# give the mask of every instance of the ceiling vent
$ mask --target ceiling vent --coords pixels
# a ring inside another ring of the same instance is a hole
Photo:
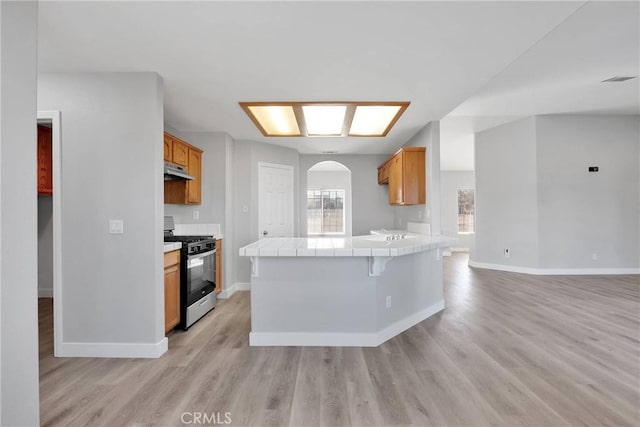
[[[622,82],[636,78],[636,76],[615,76],[608,79],[601,81],[604,82]]]

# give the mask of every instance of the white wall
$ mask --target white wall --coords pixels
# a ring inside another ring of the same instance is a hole
[[[377,167],[387,159],[388,155],[300,155],[300,188],[301,230],[301,235],[306,235],[306,208],[307,170],[314,165],[322,161],[335,161],[341,163],[351,171],[352,205],[352,235],[358,235],[369,234],[370,230],[384,228],[391,229],[394,223],[394,208],[388,204],[388,197],[387,186],[377,185]]]
[[[537,167],[539,235],[539,263],[542,268],[621,268],[640,267],[640,116],[537,116]],[[599,166],[599,173],[589,173],[587,166]],[[592,254],[597,254],[597,261],[592,260]]]
[[[345,236],[352,237],[352,207],[351,172],[347,170],[335,171],[317,171],[309,170],[307,173],[307,188],[303,188],[300,188],[300,198],[301,204],[300,213],[301,235],[307,235],[306,198],[306,189],[308,188],[321,189],[344,189],[345,193],[344,206]],[[304,174],[303,169],[299,173]]]
[[[458,215],[457,191],[461,189],[475,189],[475,177],[473,171],[441,171],[441,215],[442,235],[457,237],[458,242],[453,248],[469,249],[474,245],[474,234],[462,234],[458,233],[457,221]]]
[[[37,254],[36,155],[36,146],[37,2],[0,2],[0,244],[0,426],[39,425],[38,341],[37,302]]]
[[[399,229],[406,229],[407,222],[426,222],[431,224],[431,233],[436,236],[441,234],[440,201],[440,129],[439,122],[430,122],[425,126],[405,144],[405,146],[422,147],[426,147],[426,159],[425,163],[426,169],[426,200],[425,204],[408,206],[398,206],[394,207],[395,215],[395,227]]]
[[[238,249],[259,239],[258,206],[258,162],[266,162],[293,166],[294,186],[293,190],[294,226],[294,236],[298,236],[300,228],[299,224],[300,212],[299,204],[300,182],[295,177],[299,176],[299,155],[297,151],[279,146],[249,141],[235,141],[233,152],[234,165],[233,176],[234,231],[235,237],[232,248],[226,247],[224,252],[232,254],[235,259],[235,273],[234,282],[250,283],[250,261],[245,257],[239,257]],[[245,205],[249,212],[242,212]]]
[[[510,123],[476,134],[475,141],[476,200],[476,224],[475,249],[471,254],[471,260],[478,262],[533,267],[538,266],[538,232],[536,158],[535,116]],[[510,249],[510,258],[506,258],[503,253],[505,248]]]
[[[61,200],[63,353],[102,356],[159,356],[166,347],[163,324],[164,309],[162,240],[163,218],[163,151],[163,94],[161,77],[154,73],[71,73],[39,75],[38,109],[61,111]],[[125,234],[113,235],[108,233],[109,219],[123,219]]]
[[[53,220],[52,216],[53,212],[52,196],[38,196],[37,200],[38,230],[38,297],[49,297],[53,296]]]
[[[564,269],[579,272],[601,270],[634,269],[640,268],[640,137],[638,116],[586,116],[555,115],[532,117],[476,134],[476,248],[471,257],[473,262],[520,267],[531,267],[552,272]],[[600,172],[588,173],[588,166],[600,166]],[[511,249],[511,258],[505,258],[502,251],[507,247]],[[597,261],[591,258],[597,253]]]

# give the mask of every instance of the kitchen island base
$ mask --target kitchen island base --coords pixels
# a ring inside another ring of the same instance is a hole
[[[252,257],[251,302],[251,321],[250,346],[344,346],[375,347],[427,318],[444,309],[441,248],[434,249],[401,256],[375,257],[371,256],[351,257]]]

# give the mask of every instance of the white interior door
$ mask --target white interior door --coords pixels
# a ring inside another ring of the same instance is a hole
[[[293,222],[293,166],[264,163],[260,162],[259,165],[259,238],[270,237],[293,237]]]

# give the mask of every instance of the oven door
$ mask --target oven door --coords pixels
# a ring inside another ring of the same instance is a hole
[[[216,249],[202,253],[187,256],[187,278],[186,282],[187,292],[187,307],[215,290],[215,273],[216,269],[215,260]]]

